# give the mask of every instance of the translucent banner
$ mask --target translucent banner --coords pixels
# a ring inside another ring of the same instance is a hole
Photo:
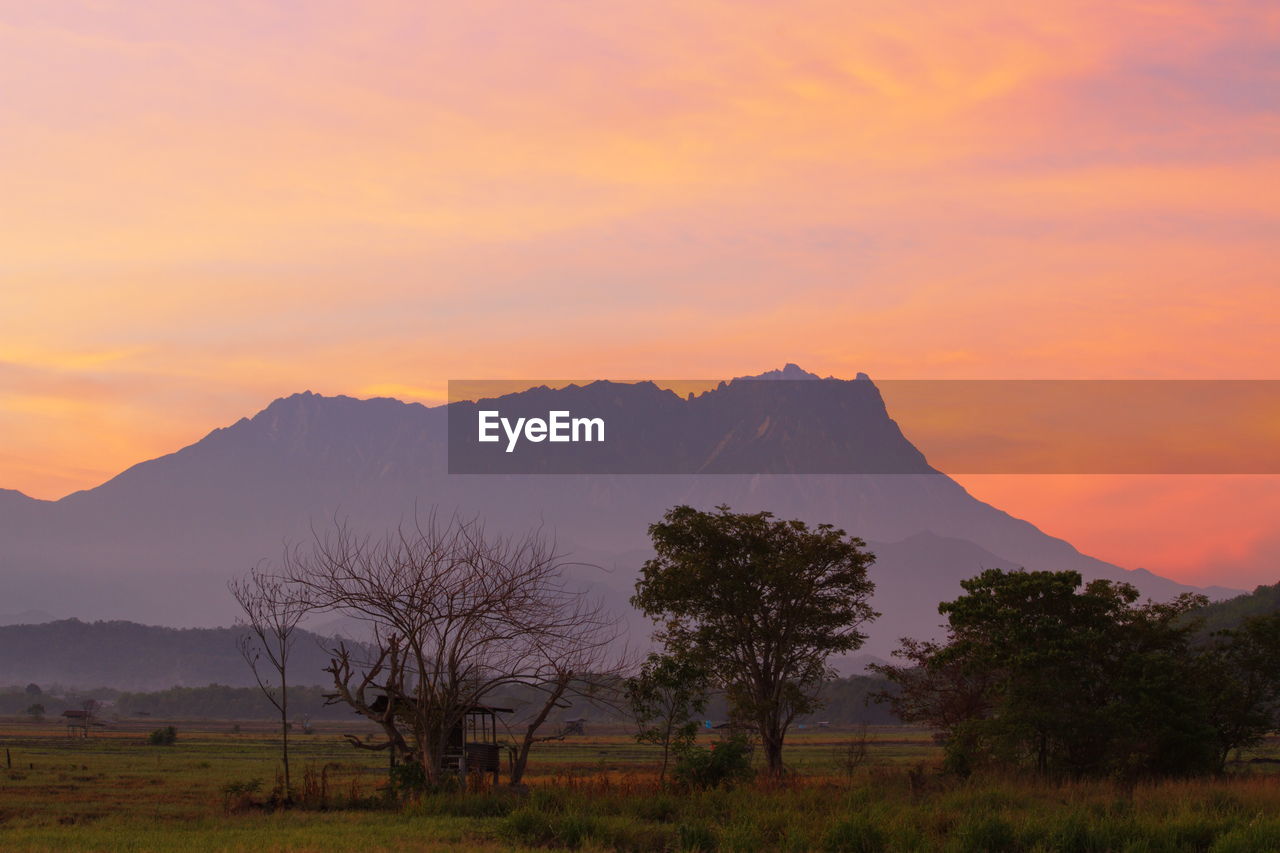
[[[781,379],[608,381],[576,380],[454,380],[449,385],[449,471],[458,474],[915,474],[937,471],[958,474],[1280,474],[1280,380],[878,380],[860,379]]]

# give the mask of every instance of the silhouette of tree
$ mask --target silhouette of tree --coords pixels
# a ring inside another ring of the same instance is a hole
[[[859,627],[877,616],[868,603],[874,586],[866,575],[874,557],[863,549],[866,543],[826,523],[811,529],[802,521],[780,521],[767,512],[741,514],[722,506],[710,513],[679,505],[648,529],[657,556],[645,563],[631,603],[660,625],[655,637],[664,643],[668,654],[696,661],[724,688],[735,714],[756,727],[771,775],[783,772],[782,743],[794,717],[818,708],[818,690],[835,675],[826,662],[831,655],[856,650],[866,639]]]

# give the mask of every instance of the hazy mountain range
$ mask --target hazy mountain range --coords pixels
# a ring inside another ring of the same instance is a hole
[[[871,380],[819,379],[790,365],[759,377],[744,377],[697,396],[682,397],[653,385],[603,382],[558,390],[535,388],[503,400],[504,409],[606,411],[652,453],[679,452],[681,469],[700,474],[448,475],[446,439],[450,407],[303,393],[287,397],[172,454],[140,463],[98,487],[48,502],[0,490],[0,608],[12,614],[38,610],[41,618],[121,619],[181,627],[229,625],[236,613],[225,586],[227,578],[279,553],[284,542],[309,537],[309,527],[340,514],[379,529],[429,507],[481,515],[497,530],[544,525],[575,558],[604,568],[581,573],[621,612],[647,548],[646,527],[675,503],[771,511],[780,516],[834,523],[867,540],[877,555],[875,606],[885,614],[873,627],[865,653],[885,657],[901,635],[928,635],[937,623],[936,603],[958,593],[958,581],[991,566],[1079,570],[1086,576],[1127,580],[1159,600],[1191,588],[1144,571],[1130,571],[1080,553],[1068,543],[969,495],[959,484],[933,469],[892,420]],[[912,471],[893,474],[837,475],[808,472],[831,469]],[[1237,591],[1213,587],[1204,591],[1218,599]],[[637,637],[647,629],[633,614],[629,616]],[[762,382],[770,378],[814,381]]]
[[[244,629],[231,628],[179,629],[141,625],[122,621],[85,622],[69,619],[30,624],[0,626],[0,685],[23,685],[33,682],[47,688],[54,684],[77,688],[110,687],[123,690],[158,690],[176,686],[202,686],[214,683],[233,686],[255,686],[254,675],[239,651],[238,641]],[[290,661],[291,683],[307,685],[329,684],[329,676],[324,672],[337,641],[300,631],[296,637]]]

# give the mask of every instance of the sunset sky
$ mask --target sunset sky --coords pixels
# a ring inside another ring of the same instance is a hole
[[[728,377],[796,363],[823,375],[903,378],[1276,378],[1280,356],[1280,6],[1273,2],[772,2],[525,3],[317,2],[0,2],[0,485],[49,500],[100,483],[129,465],[173,450],[297,390],[442,402],[448,378],[517,376]],[[1280,477],[961,477],[974,493],[1101,558],[1185,580],[1243,586],[1280,580]]]

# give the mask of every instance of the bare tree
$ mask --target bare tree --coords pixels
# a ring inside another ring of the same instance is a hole
[[[242,624],[248,629],[238,640],[240,652],[250,667],[257,683],[263,693],[280,714],[282,739],[281,743],[284,784],[283,797],[288,800],[292,792],[289,760],[288,665],[297,626],[309,609],[299,590],[283,579],[254,568],[244,577],[229,582],[229,589],[243,612]],[[263,673],[269,665],[271,673]],[[278,678],[278,686],[271,681]]]
[[[555,708],[569,707],[570,699],[581,699],[619,709],[623,695],[620,675],[626,664],[624,654],[614,654],[613,645],[620,635],[617,622],[608,618],[598,603],[584,597],[563,601],[562,629],[538,638],[537,656],[530,661],[535,665],[516,680],[539,691],[543,701],[526,724],[522,735],[515,748],[509,785],[521,785],[531,749],[535,744],[564,738],[565,730],[539,736],[540,731]]]
[[[585,655],[608,645],[610,620],[562,577],[566,562],[553,543],[537,531],[515,537],[490,535],[479,521],[430,515],[378,537],[358,534],[343,520],[315,534],[310,548],[290,551],[284,573],[313,607],[364,621],[373,637],[373,654],[365,655],[340,643],[327,670],[333,678],[335,697],[384,729],[385,742],[371,742],[353,735],[347,737],[357,748],[386,749],[420,765],[429,785],[440,782],[451,735],[469,711],[494,690],[509,684],[553,685],[564,671],[577,672]]]
[[[837,748],[836,753],[837,762],[843,770],[849,783],[851,784],[857,771],[865,762],[869,754],[870,737],[867,723],[863,722],[849,741]]]

